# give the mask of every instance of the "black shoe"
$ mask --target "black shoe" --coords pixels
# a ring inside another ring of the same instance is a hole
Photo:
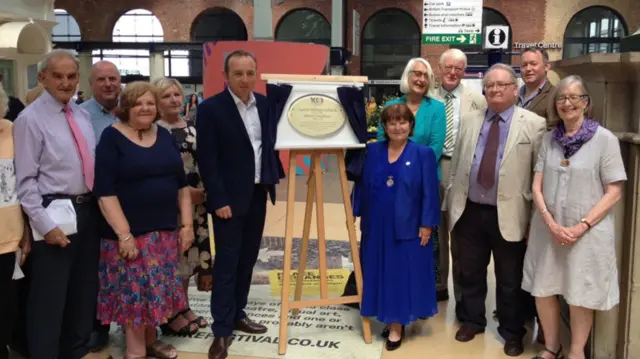
[[[437,302],[447,301],[449,300],[449,296],[448,289],[442,289],[444,290],[440,290],[436,291],[436,296]]]
[[[400,347],[404,336],[404,331],[405,327],[403,324],[401,331],[400,339],[397,341],[390,341],[388,338],[386,341],[386,349],[389,351],[393,351],[399,348]],[[387,338],[389,334],[388,331],[388,327],[385,327],[385,330],[387,330]]]

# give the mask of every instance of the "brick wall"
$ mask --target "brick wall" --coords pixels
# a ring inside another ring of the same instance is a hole
[[[224,7],[234,11],[243,19],[250,39],[253,39],[253,8],[239,0],[138,0],[134,2],[130,0],[56,0],[55,7],[67,10],[79,24],[83,40],[102,41],[111,41],[113,27],[120,16],[129,10],[140,8],[151,11],[159,20],[163,28],[165,41],[189,41],[192,25],[197,16],[209,8]],[[484,6],[496,10],[505,16],[511,26],[513,42],[561,42],[564,31],[569,20],[580,9],[596,4],[595,0],[552,1],[548,0],[484,0]],[[360,15],[360,34],[367,22],[376,12],[388,8],[399,8],[413,16],[421,28],[422,24],[421,15],[422,0],[345,0],[348,5],[347,13],[346,46],[351,50],[352,44],[353,21],[352,12],[354,8]],[[274,31],[280,19],[290,11],[299,8],[308,8],[318,11],[331,21],[331,0],[285,0],[283,4],[273,6],[273,23]],[[630,31],[634,32],[640,23],[640,6],[637,6],[637,0],[611,0],[606,4],[623,15]],[[435,65],[439,55],[447,46],[432,46],[422,46],[420,54]],[[349,69],[351,74],[359,74],[361,57],[353,57]],[[520,61],[516,56],[512,62],[516,64]],[[551,56],[557,56],[553,51]]]

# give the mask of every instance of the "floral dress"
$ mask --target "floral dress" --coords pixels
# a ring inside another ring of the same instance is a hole
[[[189,277],[195,274],[199,277],[212,274],[212,259],[210,245],[207,215],[205,204],[194,205],[194,225],[195,239],[190,249],[184,253],[180,263],[180,270],[183,277]],[[203,184],[198,169],[195,158],[196,148],[196,130],[194,121],[186,120],[186,127],[173,127],[165,123],[159,124],[167,128],[175,139],[180,150],[188,185],[195,188],[203,188]]]

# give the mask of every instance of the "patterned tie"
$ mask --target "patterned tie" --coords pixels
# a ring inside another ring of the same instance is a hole
[[[478,170],[477,181],[481,186],[488,190],[494,186],[495,182],[495,171],[499,144],[499,140],[500,128],[499,129],[500,116],[496,115],[491,119],[491,123],[481,162]]]
[[[76,147],[80,157],[84,178],[84,183],[90,191],[93,189],[94,179],[94,160],[86,140],[74,118],[70,106],[67,104],[64,109],[67,121],[72,133]]]
[[[453,105],[453,101],[454,95],[448,92],[445,96],[445,103],[446,125],[446,133],[444,147],[446,149],[452,149],[454,145],[455,138],[454,137],[453,124],[454,126],[453,120],[454,112]]]

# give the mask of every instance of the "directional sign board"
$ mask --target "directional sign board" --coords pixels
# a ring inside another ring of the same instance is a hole
[[[486,49],[509,49],[509,26],[503,26],[493,25],[485,27],[485,38],[482,46]]]
[[[481,43],[482,24],[483,0],[423,0],[423,44],[475,45]]]

